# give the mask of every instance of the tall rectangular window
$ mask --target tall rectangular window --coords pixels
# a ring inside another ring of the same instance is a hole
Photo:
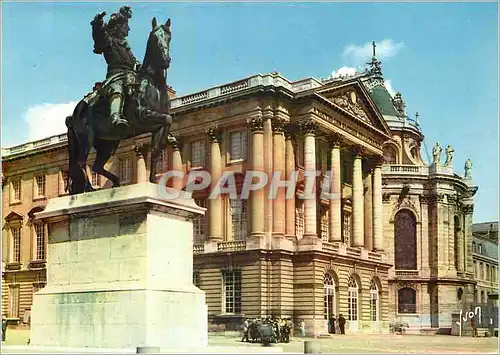
[[[343,221],[343,241],[345,244],[350,245],[351,227],[351,214],[347,212],[344,212]]]
[[[21,258],[21,228],[19,227],[12,227],[11,229],[12,243],[12,262],[20,262]]]
[[[35,175],[35,197],[44,197],[45,195],[45,174]]]
[[[232,235],[234,240],[245,240],[247,233],[247,221],[246,217],[247,213],[247,200],[235,199],[230,201],[231,216],[232,226]]]
[[[156,169],[157,175],[166,171],[166,162],[165,155],[166,157],[165,150],[162,150],[158,159],[156,163]]]
[[[298,202],[300,205],[296,207],[295,212],[295,229],[296,237],[298,238],[302,238],[304,234],[304,209],[303,202]]]
[[[61,181],[59,187],[62,190],[58,193],[61,195],[66,193],[67,191],[68,193],[68,179],[69,173],[67,170],[63,170],[61,173]]]
[[[371,316],[371,321],[378,321],[378,290],[372,290],[370,294]]]
[[[19,318],[19,293],[20,289],[19,285],[13,285],[9,286],[9,317],[12,318]]]
[[[236,314],[241,313],[241,270],[227,270],[222,272],[223,290],[223,305],[224,313],[232,313]]]
[[[11,181],[11,202],[17,202],[21,200],[21,180],[22,179],[18,178]]]
[[[119,178],[121,183],[129,183],[131,180],[132,167],[131,164],[131,159],[127,157],[128,158],[120,158],[119,161]]]
[[[303,167],[304,167],[304,141],[302,140],[298,140],[297,142],[295,154],[295,158],[296,166]]]
[[[204,140],[197,140],[191,142],[191,168],[197,168],[204,167],[205,163],[205,152],[206,150],[204,144]]]
[[[41,223],[35,223],[34,226],[36,241],[36,260],[45,260],[46,257],[45,252],[45,228],[43,224]]]
[[[98,173],[94,172],[92,172],[91,175],[91,183],[94,188],[99,188],[100,186],[100,175]]]
[[[329,239],[329,226],[328,211],[324,211],[321,216],[321,239],[324,241],[328,241]]]
[[[204,242],[206,238],[207,228],[207,224],[208,220],[206,216],[207,215],[198,215],[193,221],[194,242],[195,244]],[[198,206],[206,208],[207,206],[207,200],[198,200],[200,199],[196,200],[195,201]]]
[[[230,135],[230,160],[233,161],[238,160],[242,160],[246,159],[247,147],[247,131],[241,131],[239,132],[232,132]]]

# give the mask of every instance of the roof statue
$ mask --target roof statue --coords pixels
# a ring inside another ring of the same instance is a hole
[[[126,40],[130,30],[129,21],[132,17],[132,8],[123,5],[105,24],[104,18],[107,12],[98,13],[91,22],[94,53],[103,55],[107,65],[107,71],[105,81],[96,83],[92,92],[86,95],[76,106],[72,115],[67,117],[69,161],[68,188],[71,195],[93,190],[85,169],[88,156],[92,147],[96,150],[96,158],[91,170],[112,181],[113,187],[120,186],[119,178],[103,167],[118,147],[121,140],[147,133],[152,133],[151,148],[150,182],[156,182],[156,163],[167,143],[172,119],[169,113],[170,105],[167,90],[166,76],[170,63],[171,22],[169,18],[164,24],[158,24],[156,18],[153,18],[143,62],[139,63]]]
[[[394,97],[392,101],[394,106],[400,115],[404,117],[406,116],[406,104],[402,98],[402,96],[400,92],[397,92]]]
[[[452,164],[454,149],[450,146],[452,145],[447,145],[447,146],[445,150],[446,158],[446,162],[445,160],[444,166],[450,166],[451,168]]]
[[[371,62],[367,62],[366,65],[367,63],[370,67],[369,71],[373,74],[376,74],[382,76],[381,66],[381,62],[377,59],[376,54],[376,45],[374,40],[372,43],[373,50],[373,54]]]
[[[467,179],[472,179],[472,163],[470,158],[466,160],[464,168],[464,178]]]
[[[438,141],[436,144],[433,149],[432,154],[433,152],[433,163],[434,165],[438,165],[440,160],[440,157],[442,152],[442,148]]]

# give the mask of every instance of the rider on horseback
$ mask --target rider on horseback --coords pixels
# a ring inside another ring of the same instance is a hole
[[[94,53],[99,54],[103,54],[108,66],[106,78],[105,82],[101,88],[104,90],[105,96],[109,98],[109,111],[111,120],[113,125],[129,125],[123,114],[123,109],[125,97],[131,93],[136,82],[136,74],[140,67],[140,63],[132,53],[126,39],[130,29],[127,21],[132,17],[132,12],[129,6],[125,6],[120,8],[118,13],[112,14],[108,23],[104,24],[103,17],[107,13],[103,12],[97,15],[91,23],[92,27],[92,34],[94,41]]]

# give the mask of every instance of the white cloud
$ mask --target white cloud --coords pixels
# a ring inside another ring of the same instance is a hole
[[[73,102],[58,104],[52,104],[48,103],[34,106],[28,108],[23,117],[27,125],[28,133],[27,141],[39,140],[53,135],[65,133],[67,130],[65,123],[66,117],[72,114],[77,102]]]
[[[387,90],[394,99],[394,97],[397,92],[393,89],[391,80],[384,80],[384,85]]]
[[[355,74],[356,72],[356,68],[352,67],[343,66],[337,70],[332,72],[330,76],[330,78],[335,78],[340,77],[351,76]]]
[[[373,54],[372,42],[368,42],[363,45],[359,45],[351,44],[346,47],[343,52],[344,58],[354,65],[359,65],[369,61]],[[379,42],[376,42],[376,55],[378,59],[383,59],[388,58],[394,56],[404,47],[404,43],[400,42],[396,42],[391,39],[385,39]]]

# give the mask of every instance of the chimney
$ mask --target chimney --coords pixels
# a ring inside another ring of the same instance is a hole
[[[172,87],[167,85],[167,91],[169,99],[172,99],[176,97],[176,92]]]

